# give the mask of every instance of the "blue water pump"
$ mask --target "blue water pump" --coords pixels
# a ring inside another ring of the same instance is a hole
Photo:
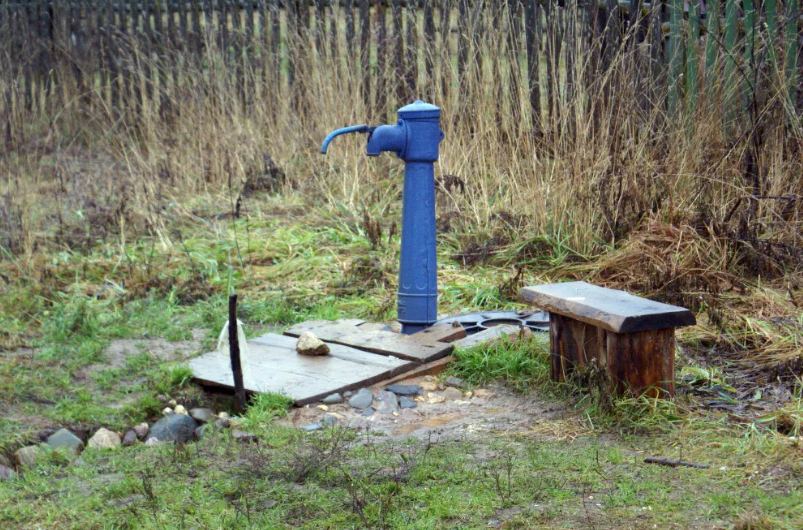
[[[383,125],[375,127],[360,125],[342,128],[334,131],[325,138],[320,151],[325,154],[329,144],[336,136],[349,133],[368,133],[367,156],[376,156],[385,151],[394,153],[405,162],[401,243],[401,258],[398,297],[398,320],[402,325],[402,332],[406,334],[414,333],[432,325],[437,321],[437,272],[436,249],[434,164],[438,160],[439,144],[444,137],[439,125],[440,109],[436,106],[419,100],[398,110],[399,119],[397,125]]]

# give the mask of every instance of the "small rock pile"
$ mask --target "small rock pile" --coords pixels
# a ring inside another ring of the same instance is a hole
[[[488,392],[481,389],[475,393],[462,391],[468,386],[463,380],[453,376],[446,379],[441,384],[435,376],[428,376],[419,384],[392,384],[375,393],[368,388],[362,388],[355,392],[335,393],[324,398],[316,408],[325,413],[319,421],[305,425],[302,429],[309,432],[338,425],[345,419],[343,415],[329,410],[330,406],[346,402],[359,416],[366,417],[377,415],[405,416],[409,410],[410,414],[417,415],[412,409],[416,409],[420,403],[435,404],[448,402],[461,403],[470,403],[465,400],[475,395],[479,397],[487,396]]]
[[[13,462],[0,453],[0,481],[10,480],[17,477],[18,473],[34,467],[49,455],[55,454],[73,461],[84,448],[91,449],[111,450],[141,443],[152,445],[169,442],[186,443],[202,437],[208,429],[228,429],[232,424],[227,412],[216,413],[210,408],[194,408],[188,411],[184,406],[161,396],[170,406],[163,410],[163,416],[151,426],[144,422],[130,428],[123,434],[101,427],[85,442],[78,436],[66,428],[62,428],[49,436],[43,443],[22,447],[13,453]],[[256,441],[255,435],[242,431],[235,430],[233,434],[234,438],[245,443],[252,443]]]

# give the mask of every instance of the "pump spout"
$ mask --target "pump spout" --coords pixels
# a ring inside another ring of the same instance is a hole
[[[337,136],[350,133],[366,133],[370,134],[374,128],[362,123],[361,125],[350,126],[335,130],[326,137],[321,147],[321,153],[326,154],[330,143]]]
[[[366,152],[368,156],[377,156],[382,152],[388,151],[396,153],[399,157],[403,157],[407,143],[405,124],[401,122],[397,125],[384,125],[376,127],[368,138]]]

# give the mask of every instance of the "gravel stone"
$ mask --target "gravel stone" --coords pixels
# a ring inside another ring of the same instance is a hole
[[[454,376],[450,376],[444,381],[444,385],[454,387],[460,389],[464,389],[467,385],[465,381],[459,378]]]
[[[385,390],[392,392],[399,396],[413,396],[422,394],[422,388],[418,385],[398,385],[394,384],[386,387]]]
[[[60,453],[74,455],[81,451],[84,445],[84,442],[69,430],[62,428],[48,437],[46,442],[49,448]]]
[[[148,424],[144,422],[132,428],[137,436],[139,440],[144,440],[149,432]]]
[[[375,413],[375,409],[372,407],[370,407],[361,413],[361,416],[369,417],[373,415]]]
[[[19,468],[26,467],[32,467],[36,465],[43,454],[42,447],[38,446],[29,446],[18,449],[13,455],[15,462]]]
[[[406,396],[399,397],[399,405],[401,409],[411,409],[417,407],[417,403],[412,399]]]
[[[174,414],[162,418],[151,427],[148,439],[149,441],[154,438],[158,441],[169,441],[181,443],[187,442],[194,438],[194,432],[198,425],[196,421],[191,417],[187,415]]]
[[[138,441],[138,437],[135,431],[132,429],[127,431],[123,438],[122,445],[126,447],[134,445]]]
[[[350,398],[349,403],[352,408],[361,409],[367,409],[372,405],[373,401],[373,396],[370,390],[366,388],[363,388]]]
[[[317,423],[312,423],[305,426],[302,429],[307,432],[311,432],[321,430],[324,426],[320,423],[315,422]]]
[[[323,416],[322,423],[323,425],[328,427],[332,427],[336,426],[339,422],[339,419],[333,414],[328,413]]]
[[[11,480],[17,476],[16,472],[9,467],[4,465],[0,464],[0,482],[5,481]]]
[[[339,393],[335,393],[328,396],[322,400],[322,403],[329,405],[338,404],[343,403],[343,398]]]
[[[377,398],[378,404],[377,411],[381,414],[391,414],[398,411],[398,397],[392,392],[384,390],[378,393]]]
[[[463,395],[461,391],[456,388],[451,387],[447,387],[443,392],[443,396],[446,401],[454,401],[463,399]]]
[[[206,408],[194,408],[189,411],[189,414],[192,418],[201,423],[207,423],[211,421],[216,417],[215,413],[212,409]]]
[[[100,428],[89,440],[87,446],[89,448],[98,448],[103,449],[119,447],[122,443],[119,435],[116,433],[104,428]]]

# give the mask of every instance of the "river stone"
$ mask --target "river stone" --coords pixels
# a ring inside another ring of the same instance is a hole
[[[99,449],[115,448],[121,445],[121,440],[118,434],[102,427],[89,439],[87,446],[89,448],[101,448]]]
[[[32,467],[36,465],[38,461],[43,455],[43,451],[41,447],[37,445],[38,446],[29,446],[18,449],[13,455],[14,460],[18,467]]]
[[[406,396],[403,396],[399,398],[399,404],[401,409],[410,409],[415,408],[417,407],[417,403],[412,399]]]
[[[338,404],[343,403],[343,398],[339,393],[335,393],[328,396],[322,400],[323,403],[327,405]]]
[[[63,428],[48,437],[46,444],[53,450],[66,455],[70,454],[75,455],[83,448],[84,442],[70,431],[64,428]]]
[[[399,396],[413,396],[422,394],[422,388],[418,385],[400,385],[394,384],[386,387],[385,390],[392,392]]]
[[[214,423],[214,427],[218,429],[225,429],[230,427],[230,420],[227,418],[217,418]]]
[[[319,430],[321,430],[323,427],[322,423],[315,423],[309,424],[303,427],[303,430],[307,432],[311,432]]]
[[[144,422],[132,428],[137,436],[139,440],[144,440],[149,430],[148,424]]]
[[[373,407],[369,407],[369,408],[362,412],[361,415],[361,416],[365,416],[367,417],[371,416],[375,413],[375,409]]]
[[[0,482],[10,480],[16,477],[16,473],[11,468],[4,465],[0,464]]]
[[[215,413],[212,409],[206,408],[194,408],[189,411],[189,415],[194,419],[199,422],[203,423],[207,423],[211,421],[216,417]]]
[[[162,418],[151,427],[148,440],[155,439],[161,442],[165,442],[169,441],[181,443],[187,442],[193,439],[195,430],[198,426],[197,422],[191,417],[187,415],[174,414]]]
[[[329,346],[318,338],[311,332],[305,332],[300,335],[296,346],[296,350],[299,354],[312,356],[325,355],[330,352]]]
[[[123,438],[122,445],[126,447],[133,445],[138,441],[138,437],[136,433],[133,429],[129,429],[126,433]]]
[[[443,396],[446,401],[454,401],[463,399],[463,395],[461,391],[455,388],[451,387],[447,387],[443,392]]]
[[[451,376],[444,380],[444,385],[454,387],[460,389],[464,389],[466,386],[466,382],[459,378],[454,376]]]
[[[372,405],[373,401],[373,396],[370,390],[366,388],[362,388],[354,395],[349,399],[349,403],[351,407],[358,409],[367,409]]]
[[[324,426],[331,427],[336,426],[339,422],[339,421],[338,417],[333,414],[329,413],[328,413],[323,416],[322,423]]]
[[[378,392],[377,398],[378,404],[377,411],[381,414],[391,414],[398,411],[398,400],[396,394],[385,390]]]
[[[176,414],[188,415],[189,413],[188,412],[184,406],[179,404],[180,405],[176,405],[173,411]]]

